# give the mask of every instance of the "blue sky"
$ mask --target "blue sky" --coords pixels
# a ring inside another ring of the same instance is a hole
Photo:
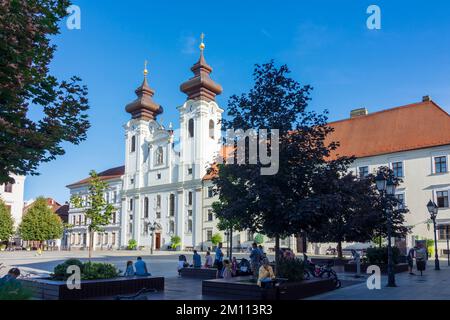
[[[198,58],[198,39],[201,32],[206,34],[206,59],[214,69],[212,78],[224,87],[224,94],[216,99],[225,110],[229,95],[245,92],[251,87],[253,65],[273,59],[290,67],[294,78],[304,84],[311,84],[314,88],[310,108],[319,111],[325,109],[330,110],[330,120],[347,118],[351,109],[365,106],[370,112],[419,101],[423,95],[429,95],[446,110],[450,112],[450,20],[448,16],[450,5],[449,1],[366,1],[362,0],[324,1],[253,1],[164,1],[142,0],[119,1],[97,0],[73,0],[81,9],[81,30],[68,30],[63,23],[62,33],[54,39],[58,49],[51,67],[52,72],[62,80],[78,74],[89,88],[91,128],[87,140],[78,146],[66,145],[66,155],[39,167],[40,176],[28,177],[25,189],[25,200],[41,195],[52,197],[61,202],[68,200],[69,193],[65,185],[84,178],[91,169],[99,171],[124,164],[124,132],[122,127],[130,117],[124,110],[125,105],[135,98],[134,89],[141,83],[144,59],[149,61],[149,83],[156,91],[154,100],[164,106],[163,123],[178,124],[177,107],[185,101],[185,95],[179,91],[179,85],[191,76],[190,68]],[[370,30],[366,27],[367,7],[375,3],[381,8],[382,30]]]

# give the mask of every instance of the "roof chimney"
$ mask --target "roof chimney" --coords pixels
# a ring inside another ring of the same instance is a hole
[[[425,102],[431,102],[432,99],[431,98],[429,95],[425,95],[427,96],[423,96],[422,101]]]
[[[368,110],[365,108],[358,108],[360,109],[355,109],[351,111],[350,116],[350,118],[354,118],[362,116],[364,116],[368,115]]]

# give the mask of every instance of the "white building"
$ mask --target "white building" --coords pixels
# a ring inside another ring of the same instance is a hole
[[[12,175],[12,178],[16,181],[13,183],[8,183],[0,186],[0,198],[2,198],[8,208],[9,208],[14,221],[15,228],[17,228],[20,223],[22,219],[22,215],[24,206],[24,186],[26,177],[22,176]]]
[[[437,222],[439,228],[438,235],[438,253],[443,254],[447,247],[445,227],[450,224],[450,211],[449,204],[450,182],[449,164],[450,148],[450,115],[427,96],[421,102],[381,111],[370,114],[364,108],[352,111],[351,118],[329,123],[336,131],[328,137],[329,141],[339,141],[340,145],[335,155],[357,156],[351,170],[359,176],[364,176],[370,173],[375,173],[380,166],[389,166],[398,177],[402,178],[403,182],[397,189],[397,196],[410,211],[406,217],[406,225],[411,227],[411,233],[404,239],[396,239],[395,244],[399,247],[404,249],[412,247],[415,239],[434,239],[433,232],[433,226],[426,206],[431,198],[439,207]],[[311,249],[318,253],[324,253],[328,246],[328,245],[310,245]]]

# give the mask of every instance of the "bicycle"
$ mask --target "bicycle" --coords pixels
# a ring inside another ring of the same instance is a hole
[[[337,273],[332,269],[334,262],[330,261],[325,265],[318,266],[310,262],[306,259],[304,262],[304,279],[308,280],[311,278],[311,274],[314,278],[327,278],[327,279],[331,278],[333,281],[336,288],[340,288],[342,284],[338,277]]]

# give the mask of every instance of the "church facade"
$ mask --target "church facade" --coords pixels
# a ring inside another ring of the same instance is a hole
[[[213,234],[218,232],[211,206],[215,198],[207,171],[221,149],[221,121],[223,110],[217,103],[214,97],[222,93],[222,87],[211,79],[212,68],[207,63],[204,56],[204,46],[202,42],[199,61],[192,67],[193,77],[181,85],[180,89],[187,95],[186,101],[178,107],[180,122],[179,145],[175,147],[173,127],[165,128],[158,120],[158,115],[163,113],[163,108],[153,100],[154,91],[149,85],[147,79],[147,70],[144,70],[144,82],[136,90],[137,99],[126,106],[126,110],[132,118],[124,125],[125,135],[125,166],[108,170],[99,174],[101,178],[108,182],[111,190],[106,196],[107,200],[115,205],[117,212],[103,234],[95,234],[94,244],[99,248],[126,248],[130,240],[135,240],[139,248],[152,246],[156,250],[168,249],[173,235],[180,237],[183,248],[205,249],[212,246],[210,241]],[[69,221],[73,227],[70,242],[72,248],[84,247],[90,242],[82,209],[70,208]],[[68,186],[72,195],[86,195],[89,180],[86,179]],[[155,228],[153,238],[151,228]]]

